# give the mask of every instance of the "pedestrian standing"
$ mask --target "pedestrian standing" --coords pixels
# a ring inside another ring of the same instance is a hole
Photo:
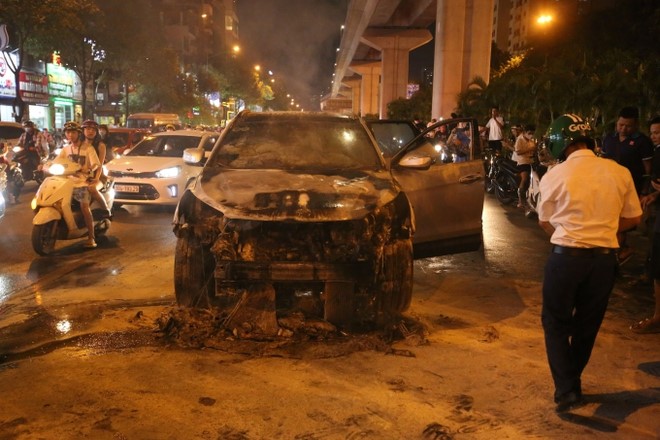
[[[633,178],[638,196],[642,196],[647,189],[648,184],[647,177],[651,171],[651,161],[653,154],[653,145],[650,139],[639,131],[639,110],[635,107],[625,107],[620,110],[616,123],[616,132],[604,136],[602,143],[602,153],[604,157],[612,159],[629,170]],[[626,234],[622,233],[619,237],[620,244],[619,259],[619,264],[622,265],[632,257],[633,253],[632,247],[628,245]]]
[[[521,208],[525,207],[525,203],[530,176],[534,153],[536,152],[536,144],[534,138],[535,126],[529,125],[519,134],[515,141],[512,159],[516,162],[518,171],[520,174],[520,181],[518,189],[518,202],[517,207]]]
[[[499,113],[499,107],[495,106],[491,108],[491,117],[487,123],[484,128],[488,133],[488,146],[492,151],[501,152],[502,148],[502,143],[505,123],[503,117]]]
[[[617,268],[617,232],[628,230],[640,223],[642,212],[632,177],[627,169],[612,161],[596,157],[593,151],[596,143],[590,138],[582,136],[573,139],[559,155],[565,161],[551,168],[544,176],[540,183],[541,200],[538,207],[539,224],[548,235],[553,246],[544,270],[542,318],[547,356],[555,388],[554,397],[557,412],[563,412],[583,402],[581,382],[581,375],[589,360],[608,302],[614,284]]]
[[[652,179],[651,181],[652,189],[648,195],[642,197],[641,202],[643,208],[645,209],[652,204],[656,205],[656,214],[650,256],[650,270],[654,288],[655,306],[653,315],[631,325],[630,329],[636,333],[660,333],[660,116],[654,118],[650,121],[649,128],[650,137],[654,147],[651,175]]]

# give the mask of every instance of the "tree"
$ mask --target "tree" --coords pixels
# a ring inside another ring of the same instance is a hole
[[[16,97],[13,103],[13,111],[17,122],[22,121],[24,114],[24,103],[20,95],[20,86],[19,76],[28,54],[39,56],[43,55],[49,59],[52,47],[48,43],[61,34],[84,25],[78,13],[88,4],[87,0],[3,0],[0,9],[0,22],[7,25],[10,36],[10,50],[16,52],[18,61],[14,63],[4,50],[2,54],[15,76],[16,92]]]
[[[387,107],[387,111],[388,119],[404,119],[413,120],[416,116],[428,122],[431,118],[432,102],[432,88],[427,86],[420,86],[420,89],[412,95],[410,99],[400,98],[389,103]]]

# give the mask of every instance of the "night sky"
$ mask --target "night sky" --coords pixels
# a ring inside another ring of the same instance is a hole
[[[320,96],[330,91],[333,70],[340,39],[340,28],[346,17],[348,0],[236,0],[236,8],[239,20],[239,35],[243,55],[266,70],[273,70],[277,82],[284,76],[286,90],[308,107],[312,95]]]
[[[253,62],[273,71],[277,81],[284,75],[287,93],[291,93],[297,100],[310,109],[318,109],[312,107],[310,98],[314,95],[318,97],[330,92],[336,54],[336,50],[340,42],[340,28],[346,18],[348,0],[236,0],[236,8],[239,20],[239,36],[243,50],[243,55]],[[422,78],[422,68],[433,66],[433,41],[412,52],[410,60],[410,82],[419,82]],[[428,29],[434,34],[434,25]]]

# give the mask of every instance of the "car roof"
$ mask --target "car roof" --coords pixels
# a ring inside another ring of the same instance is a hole
[[[147,133],[150,131],[147,129],[136,128],[120,127],[111,127],[111,126],[107,128],[109,132],[143,132]]]
[[[0,125],[4,126],[8,126],[17,127],[22,129],[23,127],[21,123],[9,121],[0,121]]]
[[[265,120],[280,120],[284,121],[301,120],[358,120],[357,116],[350,116],[333,113],[323,112],[311,112],[289,111],[256,112],[247,111],[242,111],[235,119],[245,119],[254,121]]]
[[[194,137],[192,136],[199,137],[205,135],[217,135],[220,133],[199,130],[181,129],[182,130],[166,131],[162,131],[154,133],[151,133],[151,136],[156,136],[156,137],[173,135],[182,136],[189,136]]]

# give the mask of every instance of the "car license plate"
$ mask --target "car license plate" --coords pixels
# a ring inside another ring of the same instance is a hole
[[[138,193],[139,191],[139,186],[135,185],[119,185],[115,184],[114,188],[116,192],[121,192]]]

